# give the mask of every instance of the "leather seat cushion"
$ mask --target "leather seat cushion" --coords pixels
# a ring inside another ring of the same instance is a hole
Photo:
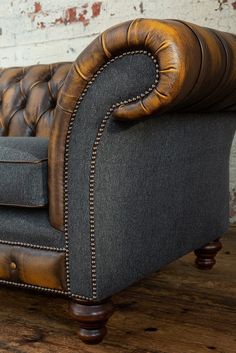
[[[47,168],[48,170],[48,139],[35,137],[0,137],[0,205],[7,205],[23,207],[44,207],[48,202]]]

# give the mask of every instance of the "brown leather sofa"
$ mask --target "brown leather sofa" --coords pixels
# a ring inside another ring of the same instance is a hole
[[[228,229],[228,174],[230,149],[236,125],[236,36],[176,20],[137,19],[123,23],[107,30],[95,39],[73,62],[0,69],[0,175],[1,179],[0,200],[0,283],[64,296],[70,299],[70,311],[79,322],[79,335],[86,343],[98,343],[106,334],[105,324],[114,311],[110,297],[127,286],[188,252],[196,250],[196,265],[202,269],[210,269],[215,263],[215,256],[222,246],[218,239]]]

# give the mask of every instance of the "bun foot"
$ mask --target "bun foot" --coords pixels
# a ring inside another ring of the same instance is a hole
[[[112,315],[114,311],[114,308],[111,300],[105,302],[99,303],[82,303],[74,301],[70,302],[69,308],[71,315],[72,313],[73,318],[77,320],[79,324],[78,336],[84,343],[89,344],[97,344],[101,342],[105,336],[107,332],[106,324],[109,319]]]
[[[222,249],[222,245],[218,238],[217,240],[214,241],[210,243],[199,249],[195,250],[195,254],[197,257],[195,261],[197,268],[201,269],[202,270],[211,270],[216,263],[216,259],[215,258],[218,252]]]

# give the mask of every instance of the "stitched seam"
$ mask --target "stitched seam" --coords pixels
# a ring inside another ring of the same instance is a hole
[[[191,96],[191,94],[197,84],[198,84],[200,76],[201,76],[203,67],[203,48],[202,43],[198,36],[192,28],[184,21],[179,20],[175,19],[172,20],[180,23],[186,26],[192,33],[196,39],[199,45],[200,51],[201,61],[198,74],[196,79],[192,87],[188,93],[188,96]],[[192,103],[190,106],[191,106],[194,104]]]
[[[16,164],[39,164],[44,162],[48,162],[48,158],[46,158],[44,159],[32,161],[22,160],[15,160],[9,161],[11,160],[7,161],[9,160],[0,160],[0,165],[1,163]]]
[[[134,102],[146,96],[155,89],[158,82],[159,70],[157,61],[152,54],[144,50],[137,50],[135,51],[129,51],[117,56],[110,60],[99,69],[88,83],[79,98],[71,115],[66,137],[64,171],[64,231],[65,235],[66,279],[68,296],[76,298],[81,298],[80,295],[71,294],[69,263],[69,244],[68,221],[68,173],[69,151],[70,138],[73,126],[73,123],[76,117],[77,112],[82,101],[89,88],[106,67],[115,61],[129,55],[144,54],[151,57],[156,67],[156,75],[154,83],[150,88],[143,93],[130,99],[119,102],[120,103],[113,104],[104,117],[100,125],[92,148],[92,154],[90,163],[89,186],[89,214],[90,236],[91,264],[92,293],[92,297],[88,297],[87,300],[97,300],[97,288],[96,253],[95,232],[94,209],[94,196],[95,174],[95,169],[97,156],[97,152],[104,130],[109,119],[114,110],[122,104],[122,105]]]
[[[32,204],[19,204],[4,202],[0,202],[0,206],[6,206],[21,207],[32,208],[34,209],[41,208],[39,209],[44,208],[48,205],[48,202],[44,204],[36,204],[38,205]]]

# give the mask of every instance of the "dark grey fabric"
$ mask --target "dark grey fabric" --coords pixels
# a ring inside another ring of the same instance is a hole
[[[88,296],[92,295],[91,288],[91,258],[89,228],[89,206],[88,202],[89,180],[89,167],[92,151],[92,147],[100,123],[109,108],[112,104],[131,96],[136,95],[148,89],[155,79],[155,66],[150,58],[145,55],[137,55],[133,56],[127,56],[109,65],[90,88],[85,97],[80,107],[73,127],[69,152],[69,206],[69,234],[70,268],[71,286],[72,292]]]
[[[230,148],[236,124],[235,116],[228,114],[173,114],[166,116],[157,116],[138,123],[127,123],[110,120],[103,135],[98,151],[95,178],[95,226],[97,285],[98,300],[103,299],[122,289],[151,272],[156,270],[180,256],[222,235],[228,227],[228,162]],[[151,59],[143,55],[137,55],[120,59],[111,65],[99,76],[86,95],[78,111],[72,132],[69,155],[69,237],[71,289],[73,293],[88,296],[92,296],[90,234],[89,229],[89,165],[92,153],[92,147],[99,126],[107,111],[112,104],[139,94],[151,86],[155,77],[155,69]]]
[[[42,207],[48,203],[47,188],[47,169],[48,147],[48,139],[35,137],[0,137],[0,178],[1,182],[0,189],[0,205],[10,205],[30,207]]]
[[[56,230],[50,225],[48,217],[48,208],[25,208],[4,206],[0,206],[0,240],[5,241],[17,242],[30,243],[34,245],[37,245],[53,247],[64,248],[64,233]]]
[[[97,160],[95,198],[95,223],[96,235],[98,298],[104,298],[124,288],[129,284],[149,273],[157,270],[170,262],[224,234],[228,227],[229,206],[229,156],[231,143],[236,126],[236,114],[190,115],[173,115],[158,117],[133,125],[128,129],[124,130],[121,124],[111,121],[101,143]]]

